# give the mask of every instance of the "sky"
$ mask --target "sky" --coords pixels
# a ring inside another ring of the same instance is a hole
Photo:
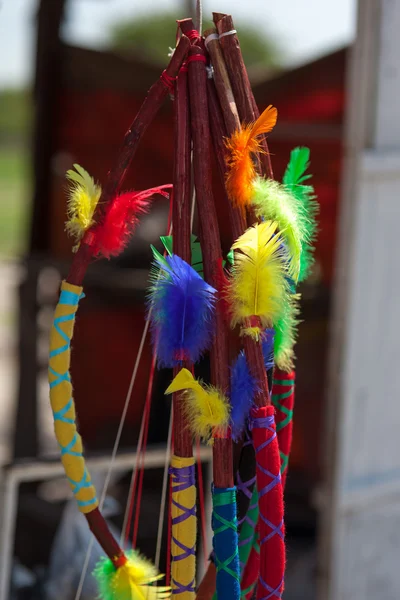
[[[356,25],[356,0],[269,0],[203,0],[203,12],[209,16],[212,10],[220,12],[229,12],[236,20],[256,25],[262,31],[273,36],[284,51],[286,65],[299,64],[344,45],[353,39]],[[176,10],[177,17],[184,17],[184,0],[154,0],[150,3],[142,0],[67,0],[67,19],[62,35],[68,43],[94,48],[101,48],[107,45],[110,28],[112,24],[137,15],[149,14],[149,5],[153,10],[164,9]],[[34,50],[34,22],[38,0],[0,0],[0,87],[23,85],[29,83],[32,77]]]

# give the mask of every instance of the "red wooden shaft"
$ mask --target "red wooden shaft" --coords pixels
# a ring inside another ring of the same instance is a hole
[[[173,252],[191,265],[191,233],[190,210],[191,172],[191,147],[187,68],[183,67],[180,72],[175,88],[174,111],[174,135],[175,145],[173,207],[172,211],[173,235]],[[191,457],[193,453],[192,436],[183,410],[184,392],[177,392],[173,394],[174,418],[174,454],[181,457]],[[182,367],[174,367],[174,377],[180,371]],[[183,366],[191,370],[192,364],[186,362]]]
[[[212,189],[211,156],[210,152],[211,146],[207,95],[205,62],[200,57],[205,57],[204,50],[194,45],[189,52],[189,81],[193,152],[194,180],[196,191],[197,207],[200,224],[200,236],[203,255],[204,275],[207,282],[217,288],[218,284],[217,264],[222,257],[216,210],[214,202]],[[223,316],[217,305],[216,326],[216,333],[210,354],[211,368],[211,380],[223,393],[227,393],[229,389],[229,378],[227,334]],[[232,442],[230,437],[214,439],[213,452],[213,479],[216,487],[233,487]]]

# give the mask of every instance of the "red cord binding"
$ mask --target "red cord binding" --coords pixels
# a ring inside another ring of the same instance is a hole
[[[184,34],[188,37],[190,41],[194,41],[200,38],[198,31],[194,29],[195,30],[191,30]]]
[[[200,54],[193,54],[188,57],[186,63],[188,64],[192,62],[196,62],[197,61],[205,63],[207,62],[207,60],[205,56]]]
[[[161,74],[160,78],[161,80],[170,91],[173,92],[176,79],[176,77],[174,77],[170,76],[165,69]]]

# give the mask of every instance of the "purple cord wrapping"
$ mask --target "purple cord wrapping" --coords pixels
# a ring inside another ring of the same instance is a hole
[[[181,510],[182,514],[172,519],[172,525],[177,525],[192,516],[196,517],[196,506],[189,508],[184,506],[177,502],[173,497],[174,492],[178,492],[183,491],[195,485],[195,465],[184,467],[170,467],[169,472],[172,478],[172,502],[174,506]],[[179,561],[190,556],[195,556],[195,547],[190,548],[185,545],[174,537],[172,537],[173,542],[182,550],[182,553],[176,556],[172,556],[172,561]],[[173,579],[173,588],[172,592],[174,595],[186,592],[195,592],[195,578],[189,584],[184,585]]]
[[[267,417],[261,417],[250,419],[249,424],[250,432],[255,428],[264,428],[272,432],[272,436],[267,440],[258,446],[254,445],[256,456],[274,440],[277,436],[275,426],[275,417],[272,415]],[[277,534],[284,541],[284,536],[283,529],[284,523],[283,518],[278,525],[275,525],[267,519],[260,509],[259,514],[259,518],[272,530],[260,540],[260,547]],[[257,469],[267,476],[271,479],[270,483],[258,491],[259,498],[261,498],[281,482],[281,474],[279,470],[277,475],[266,469],[257,460]],[[282,579],[276,588],[269,586],[260,574],[259,577],[259,584],[266,590],[267,595],[263,596],[261,600],[268,600],[274,598],[282,599],[282,590],[284,579]]]

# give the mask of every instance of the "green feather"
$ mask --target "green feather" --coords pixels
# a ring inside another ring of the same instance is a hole
[[[294,350],[294,346],[296,342],[297,335],[299,307],[298,305],[299,295],[289,295],[284,305],[284,309],[281,317],[273,324],[275,332],[274,341],[274,356],[276,365],[281,369],[285,371],[289,371],[293,368]]]
[[[98,562],[93,572],[94,577],[97,583],[98,591],[98,598],[102,600],[166,600],[170,598],[171,592],[170,587],[156,585],[156,582],[163,577],[152,563],[139,554],[138,550],[130,550],[124,553],[127,561],[123,566],[116,569],[111,559],[103,557]]]
[[[303,183],[312,177],[304,172],[309,168],[309,160],[310,152],[308,148],[304,147],[298,147],[291,151],[290,159],[283,178],[283,183],[286,189],[296,200],[297,219],[302,239],[302,251],[300,257],[299,282],[303,281],[307,278],[314,261],[314,244],[317,232],[317,223],[316,219],[319,208],[313,186]]]
[[[155,260],[165,266],[169,269],[169,266],[163,255],[161,255],[156,248],[152,245],[150,245]]]
[[[290,159],[283,177],[283,183],[288,186],[301,184],[305,181],[311,178],[311,174],[305,174],[305,172],[309,167],[310,163],[309,159],[310,155],[310,150],[306,147],[296,147],[291,152]]]
[[[256,215],[266,220],[274,221],[278,223],[278,227],[287,246],[290,256],[289,272],[292,278],[297,282],[299,276],[302,247],[302,232],[299,225],[297,203],[293,195],[287,190],[285,186],[271,179],[265,179],[257,176],[253,182],[253,188],[252,203],[255,209]]]

